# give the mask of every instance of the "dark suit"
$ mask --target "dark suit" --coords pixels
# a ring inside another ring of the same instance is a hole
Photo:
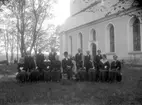
[[[20,71],[21,73],[21,69],[19,68],[23,67],[24,69],[24,64],[20,63],[19,62],[17,68],[19,73]]]
[[[96,55],[94,59],[94,65],[95,65],[97,70],[99,70],[100,60],[102,59],[102,55]]]
[[[55,60],[55,56],[58,54],[56,52],[52,53],[52,51],[49,55],[49,59],[51,62],[51,71],[53,68],[53,63]]]
[[[78,52],[75,56],[75,58],[77,69],[82,68],[83,64],[83,59],[82,61],[83,54],[81,53],[79,54]]]
[[[44,54],[37,54],[36,58],[36,62],[37,66],[40,71],[44,68]]]
[[[24,70],[27,71],[32,71],[30,70],[35,69],[36,66],[35,65],[34,58],[31,56],[25,56],[24,61]]]
[[[55,56],[58,54],[55,52],[54,53],[50,52],[49,57],[49,59],[51,62],[55,60]]]
[[[91,60],[91,55],[86,55],[84,58],[84,65],[86,68],[87,73],[89,69],[93,67]]]
[[[108,81],[109,77],[108,79],[109,75],[109,73],[108,75],[109,71],[110,65],[108,61],[107,61],[104,63],[103,64],[100,60],[100,65],[99,66],[100,70],[100,74],[99,79],[104,82],[104,81]]]
[[[72,72],[73,64],[71,60],[71,59],[68,58],[67,61],[65,57],[62,61],[62,66],[64,74],[65,73],[67,73],[68,79],[71,79],[72,75]],[[70,68],[67,67],[70,66]]]
[[[117,60],[118,61],[112,61],[111,64],[111,71],[109,73],[109,80],[112,82],[120,78],[121,78],[120,69],[121,71],[121,62]]]
[[[121,62],[117,60],[118,61],[115,61],[111,62],[111,70],[112,70],[116,69],[120,71],[121,69]]]

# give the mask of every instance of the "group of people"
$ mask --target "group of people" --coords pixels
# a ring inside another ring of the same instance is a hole
[[[48,81],[55,81],[59,82],[63,77],[64,73],[67,77],[67,79],[71,80],[74,79],[78,81],[96,81],[96,82],[100,81],[104,82],[106,81],[111,82],[116,81],[120,82],[122,78],[121,69],[121,62],[116,58],[119,58],[115,55],[113,56],[113,60],[110,64],[108,60],[107,61],[107,56],[104,54],[102,55],[100,50],[97,51],[98,54],[92,59],[92,58],[89,51],[86,51],[86,55],[84,56],[81,49],[79,47],[78,52],[75,56],[71,56],[67,53],[69,52],[64,52],[64,60],[63,58],[61,62],[59,59],[59,57],[56,52],[54,48],[51,48],[51,53],[50,51],[49,56],[45,57],[44,54],[43,55],[40,49],[39,52],[35,57],[35,60],[28,52],[27,55],[23,58],[21,58],[18,64],[18,73],[16,77],[17,79],[18,80],[23,82],[28,81],[37,81],[41,80]]]

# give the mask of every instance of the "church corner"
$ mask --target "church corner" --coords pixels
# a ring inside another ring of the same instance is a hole
[[[141,8],[137,8],[137,6],[133,6],[133,0],[127,0],[129,1],[121,0],[124,2],[122,2],[118,0],[71,0],[70,4],[71,14],[71,15],[66,22],[62,26],[60,30],[60,52],[61,58],[62,60],[64,51],[66,51],[74,57],[77,52],[77,48],[82,48],[83,54],[85,55],[87,50],[90,50],[92,56],[94,56],[97,54],[97,50],[100,49],[103,53],[107,54],[107,59],[111,59],[114,54],[118,55],[119,59],[124,60],[130,62],[135,61],[135,63],[141,63],[142,61],[142,16],[142,10]]]

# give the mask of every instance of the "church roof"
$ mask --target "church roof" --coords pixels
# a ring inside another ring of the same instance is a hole
[[[132,0],[128,1],[124,3],[123,2],[119,2],[119,0],[107,0],[103,3],[105,4],[99,4],[91,7],[81,12],[80,13],[70,17],[66,20],[65,24],[63,24],[60,30],[60,32],[62,32],[70,30],[83,25],[99,19],[106,17],[119,12],[122,11],[126,10],[130,8],[132,3]]]

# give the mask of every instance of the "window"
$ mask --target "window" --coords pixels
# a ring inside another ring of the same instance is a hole
[[[141,42],[140,29],[140,23],[139,19],[135,18],[135,19],[132,25],[133,37],[133,51],[141,51]]]
[[[110,25],[109,31],[110,41],[110,52],[115,52],[115,41],[114,38],[115,40],[114,35],[114,29],[113,25]]]
[[[79,33],[79,48],[83,49],[83,38],[82,33]]]
[[[70,44],[70,53],[72,56],[72,36],[70,36],[69,38],[70,42],[69,40]]]

